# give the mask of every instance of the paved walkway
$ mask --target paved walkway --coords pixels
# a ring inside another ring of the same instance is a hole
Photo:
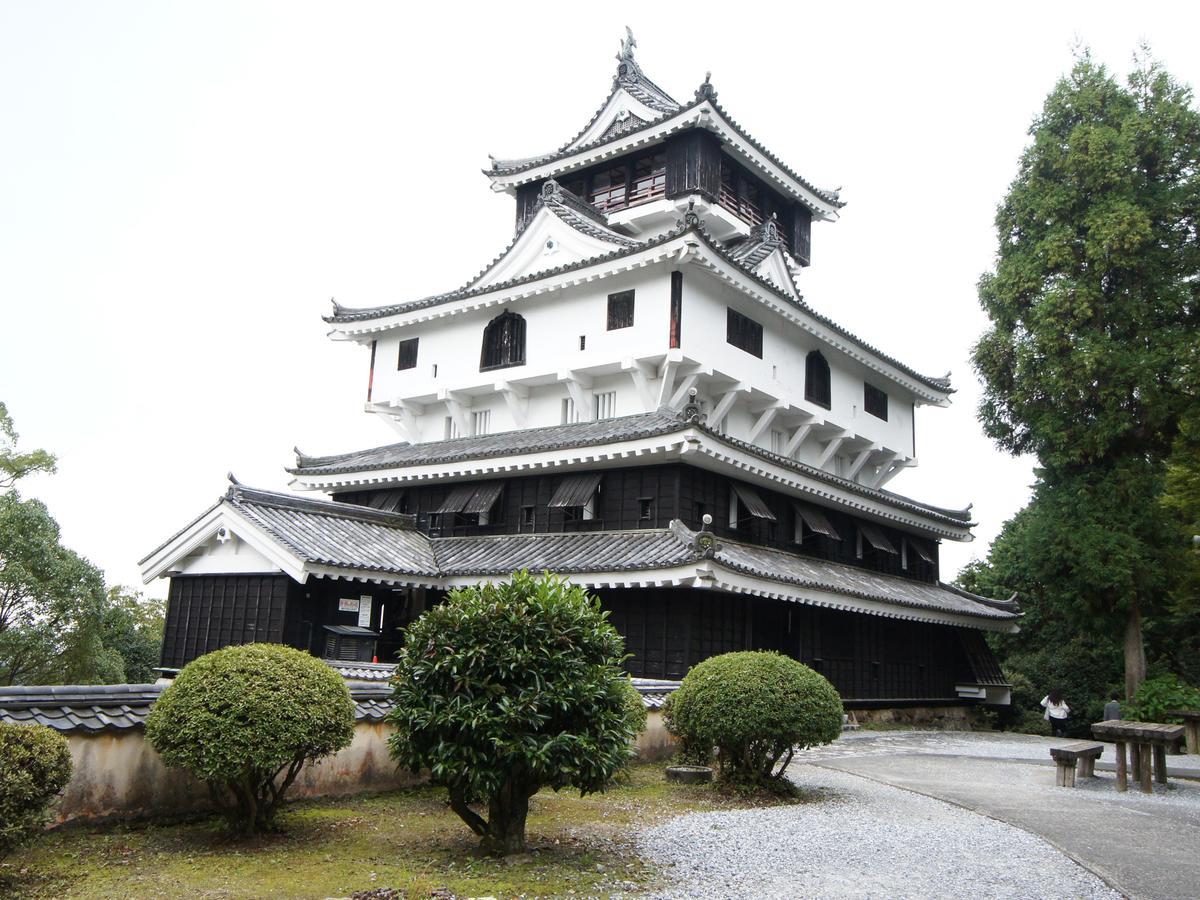
[[[1200,756],[1168,756],[1171,786],[1146,796],[1135,789],[1121,795],[1115,790],[1115,777],[1102,769],[1095,780],[1079,779],[1076,789],[1056,788],[1048,750],[1055,740],[1025,736],[943,732],[861,732],[849,734],[832,745],[797,755],[793,777],[803,785],[806,766],[818,766],[856,775],[950,802],[1037,834],[1131,898],[1200,898],[1200,782],[1174,777],[1178,774],[1200,779]],[[1106,748],[1107,768],[1112,769],[1112,750]]]

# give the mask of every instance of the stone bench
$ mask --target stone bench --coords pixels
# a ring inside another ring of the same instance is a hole
[[[1050,754],[1056,762],[1056,786],[1074,787],[1075,783],[1077,763],[1079,768],[1079,775],[1083,777],[1094,777],[1095,760],[1102,755],[1104,747],[1102,743],[1083,741],[1078,741],[1050,748]]]

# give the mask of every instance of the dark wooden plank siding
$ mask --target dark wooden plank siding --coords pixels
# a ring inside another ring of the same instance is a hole
[[[614,626],[625,636],[629,673],[638,677],[680,679],[691,666],[713,655],[749,649],[778,651],[808,664],[830,680],[846,700],[865,702],[893,700],[956,701],[955,682],[962,678],[963,655],[957,630],[952,627],[884,618],[778,601],[682,588],[603,590],[598,592]]]
[[[811,265],[811,232],[812,214],[807,208],[799,204],[795,204],[791,232],[789,241],[793,254],[800,265],[805,266]]]
[[[564,474],[541,474],[507,479],[490,521],[482,526],[472,518],[432,516],[458,483],[404,487],[399,511],[416,515],[418,528],[437,536],[613,530],[666,527],[676,517],[692,528],[699,528],[705,512],[713,516],[713,530],[720,536],[929,582],[938,580],[938,543],[927,538],[912,536],[893,526],[874,523],[899,551],[904,540],[919,543],[935,562],[927,563],[909,547],[904,568],[901,555],[878,551],[865,542],[861,559],[857,554],[857,518],[843,511],[821,507],[842,540],[807,532],[802,545],[794,542],[796,515],[792,497],[760,487],[753,488],[777,519],[773,522],[745,515],[734,529],[728,525],[730,479],[724,475],[691,466],[672,463],[604,470],[592,520],[571,520],[563,509],[547,507]],[[341,493],[336,500],[369,505],[379,490]],[[650,498],[653,512],[649,520],[640,519],[640,501]],[[525,525],[523,508],[532,507],[534,526]]]
[[[671,199],[696,192],[712,202],[718,198],[720,187],[720,166],[721,152],[719,139],[707,131],[694,128],[666,141],[667,161],[666,196]]]
[[[225,646],[254,642],[284,642],[288,599],[294,583],[285,575],[204,575],[172,577],[170,586],[161,657],[162,666],[174,668],[182,666],[199,656]]]

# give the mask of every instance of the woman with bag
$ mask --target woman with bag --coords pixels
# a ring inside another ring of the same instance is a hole
[[[1055,687],[1041,702],[1041,706],[1045,708],[1044,717],[1050,725],[1054,737],[1064,737],[1066,733],[1066,726],[1070,711],[1069,705],[1065,702],[1061,689]]]

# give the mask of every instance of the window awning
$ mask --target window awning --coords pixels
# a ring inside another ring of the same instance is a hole
[[[471,513],[478,514],[487,513],[492,507],[500,495],[503,487],[503,482],[491,482],[480,485],[462,510],[463,513]]]
[[[777,521],[775,516],[753,488],[733,482],[732,487],[735,493],[745,506],[752,516],[771,521]]]
[[[888,538],[876,526],[866,523],[859,522],[858,527],[863,538],[867,540],[876,550],[897,555],[898,551]]]
[[[601,473],[584,473],[576,475],[567,476],[559,485],[549,503],[548,507],[579,507],[584,506],[591,500],[598,488],[601,480]]]
[[[462,512],[473,497],[477,489],[475,485],[462,485],[453,489],[439,508],[433,512],[440,514],[455,513]]]
[[[908,540],[908,546],[923,560],[928,563],[933,563],[934,559],[922,544],[912,540]]]
[[[377,492],[372,496],[368,504],[369,507],[383,511],[390,512],[398,512],[404,493],[401,489]]]
[[[824,513],[817,508],[794,502],[793,506],[795,513],[811,531],[824,535],[834,540],[841,540],[840,536],[836,531]]]

